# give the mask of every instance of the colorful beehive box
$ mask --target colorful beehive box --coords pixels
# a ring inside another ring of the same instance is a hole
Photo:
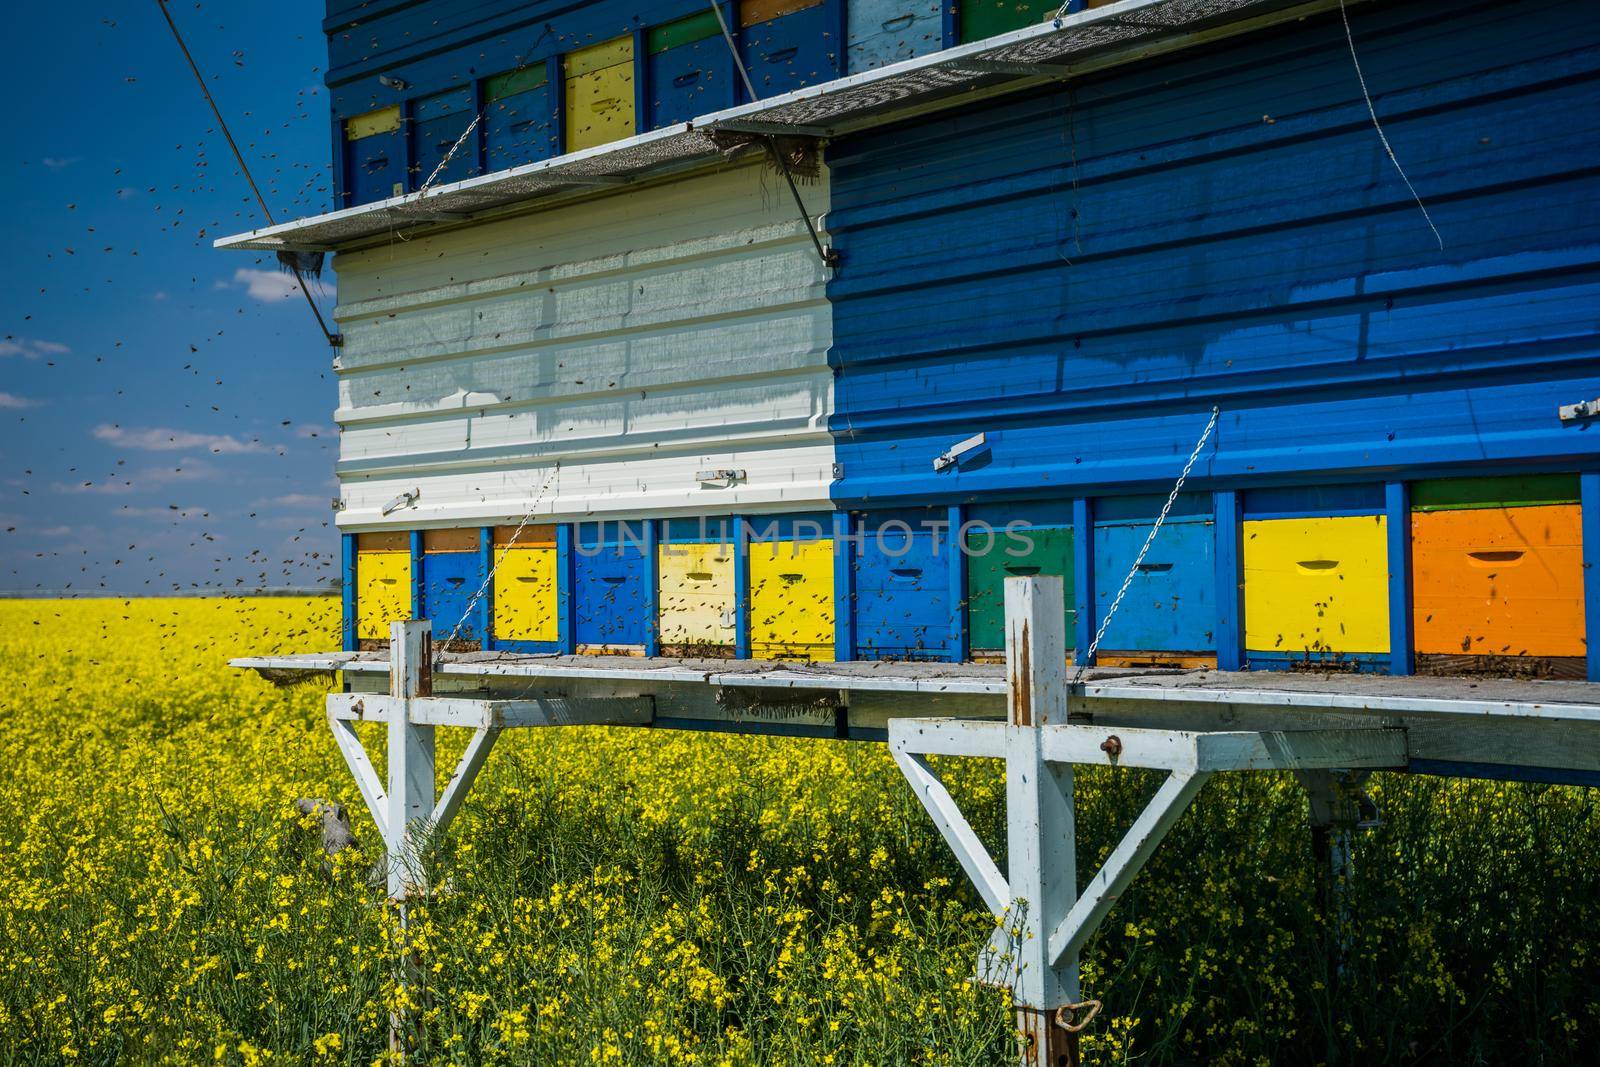
[[[581,524],[575,527],[572,559],[573,585],[574,639],[580,654],[643,654],[651,639],[654,622],[652,615],[652,561],[643,523],[611,521]]]
[[[486,170],[493,172],[557,155],[555,112],[548,82],[548,69],[546,63],[540,62],[526,68],[493,76],[485,80],[483,130]]]
[[[747,543],[750,641],[753,658],[827,661],[835,659],[835,543],[831,537],[831,515],[823,514],[776,518],[760,517],[747,520]]]
[[[1042,23],[1055,14],[1061,5],[1051,0],[961,0],[959,7],[959,40],[964,43],[983,39]]]
[[[1110,498],[1095,502],[1095,625],[1097,633],[1124,580],[1133,575],[1122,601],[1104,633],[1095,657],[1101,666],[1142,666],[1160,664],[1215,667],[1216,657],[1215,535],[1210,494],[1187,494],[1177,499],[1137,569],[1134,564],[1150,535],[1165,498],[1157,497]]]
[[[362,646],[369,647],[371,642],[386,642],[389,637],[389,624],[412,618],[412,576],[410,534],[404,531],[358,534],[356,540],[356,598],[357,638]]]
[[[483,604],[473,602],[484,582],[480,530],[475,528],[424,531],[423,538],[422,577],[422,617],[433,620],[433,639],[437,647],[454,649],[479,647],[483,637]]]
[[[413,159],[409,187],[416,190],[432,180],[435,185],[462,180],[478,172],[478,153],[475,140],[476,132],[466,134],[474,116],[472,87],[461,87],[420,98],[413,106]]]
[[[737,74],[715,12],[709,10],[651,29],[647,33],[647,86],[648,128],[653,129],[684,121],[731,106],[735,101]]]
[[[952,596],[952,571],[963,565],[950,533],[944,526],[948,513],[943,509],[867,513],[855,519],[853,602],[856,655],[861,659],[951,660],[957,658],[952,622],[961,607]]]
[[[716,519],[670,520],[657,551],[658,594],[657,621],[661,655],[729,657],[733,656],[736,636],[735,539],[732,520]]]
[[[346,119],[344,123],[344,168],[348,205],[364,204],[404,194],[406,190],[406,150],[401,107],[393,105]]]
[[[493,548],[494,570],[492,597],[492,631],[497,647],[511,646],[530,651],[554,650],[560,637],[559,616],[560,605],[556,527],[552,525],[528,525],[519,530],[511,526],[495,527]]]
[[[1390,648],[1387,527],[1383,509],[1382,485],[1294,490],[1266,490],[1246,493],[1242,538],[1245,641],[1249,665],[1266,669],[1300,666],[1352,669],[1385,669]]]
[[[1429,673],[1498,670],[1533,676],[1583,678],[1585,671],[1584,567],[1578,481],[1575,475],[1456,479],[1416,483],[1412,488],[1411,534],[1414,642],[1418,670]]]
[[[964,521],[964,561],[967,577],[967,614],[968,640],[972,658],[984,660],[1003,658],[1005,637],[1004,612],[1004,579],[1015,576],[1051,575],[1063,578],[1065,607],[1065,632],[1068,651],[1073,648],[1076,620],[1074,573],[1074,533],[1071,501],[976,505],[969,508]]]
[[[839,77],[843,52],[837,10],[830,0],[740,0],[741,45],[746,65],[758,99],[762,99]]]
[[[633,37],[625,36],[574,51],[564,58],[565,78],[565,150],[570,152],[601,145],[632,136],[636,131],[636,112]]]
[[[943,3],[939,0],[850,0],[847,6],[847,69],[852,73],[872,69],[936,51],[944,47]]]

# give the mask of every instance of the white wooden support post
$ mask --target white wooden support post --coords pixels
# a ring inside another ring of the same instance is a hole
[[[994,963],[1000,962],[1012,989],[1024,1067],[1055,1067],[1078,1062],[1078,1037],[1056,1024],[1056,1013],[1062,1006],[1079,1001],[1079,965],[1076,951],[1052,960],[1049,937],[1076,900],[1075,819],[1072,765],[1047,763],[1044,757],[1044,728],[1067,724],[1068,694],[1063,580],[1057,576],[1008,577],[1004,582],[1008,723],[1006,743],[1009,907],[980,964],[980,973],[996,979]]]
[[[412,700],[432,696],[431,620],[410,620],[391,623],[391,696],[399,699],[401,706],[387,723],[388,785],[384,820],[388,893],[392,900],[403,901],[412,892],[426,889],[427,879],[418,850],[419,834],[433,815],[435,804],[435,727],[413,722]]]

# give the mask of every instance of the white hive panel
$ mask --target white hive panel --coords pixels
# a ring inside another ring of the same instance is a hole
[[[342,525],[515,521],[538,495],[537,514],[554,517],[826,506],[834,456],[826,421],[832,409],[831,332],[823,267],[780,179],[760,166],[746,164],[552,211],[492,222],[339,256],[340,394]],[[747,479],[731,487],[701,486],[696,471],[744,469]],[[826,179],[803,187],[808,213],[820,217],[828,207]],[[419,488],[416,505],[384,518],[379,511],[396,495]]]

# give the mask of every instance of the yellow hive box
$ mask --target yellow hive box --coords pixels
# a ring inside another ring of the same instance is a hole
[[[1386,653],[1390,650],[1386,521],[1382,515],[1247,520],[1243,525],[1243,555],[1246,647],[1252,651],[1298,653]]]
[[[732,646],[735,639],[735,604],[734,559],[732,546],[715,544],[663,544],[658,546],[659,600],[658,615],[659,639],[662,646]]]
[[[365,640],[386,640],[389,635],[389,623],[410,619],[412,606],[412,577],[409,532],[358,534],[356,568],[357,606],[357,638]]]
[[[749,546],[751,652],[755,658],[830,661],[835,658],[834,552],[832,540],[757,542]]]
[[[633,41],[631,36],[608,41],[573,52],[565,57],[565,150],[569,152],[605,144],[634,135],[636,128]]]

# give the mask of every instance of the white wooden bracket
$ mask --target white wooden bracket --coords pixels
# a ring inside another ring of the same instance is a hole
[[[887,732],[893,757],[998,924],[979,957],[978,979],[1012,988],[1027,1063],[1076,1062],[1076,1038],[1056,1022],[1057,1010],[1080,1002],[1078,957],[1082,948],[1213,773],[1243,771],[1402,768],[1407,764],[1405,731],[1383,727],[1295,731],[1194,731],[1100,727],[1069,723],[1062,581],[1054,576],[1009,577],[1005,582],[1008,720],[892,719]],[[1076,873],[1073,767],[1079,763],[1165,770],[1169,775],[1100,868],[1079,891]],[[1007,871],[1004,875],[930,763],[933,756],[974,756],[1006,760]]]
[[[431,621],[413,620],[391,624],[390,661],[391,688],[388,694],[335,693],[326,697],[326,714],[331,731],[385,845],[389,897],[400,902],[428,886],[420,851],[427,837],[444,833],[463,803],[503,728],[574,725],[647,725],[653,720],[654,702],[649,696],[498,700],[432,696]],[[475,732],[441,793],[436,796],[434,731],[437,726],[468,727]],[[387,788],[356,733],[356,722],[385,722],[387,731]]]

